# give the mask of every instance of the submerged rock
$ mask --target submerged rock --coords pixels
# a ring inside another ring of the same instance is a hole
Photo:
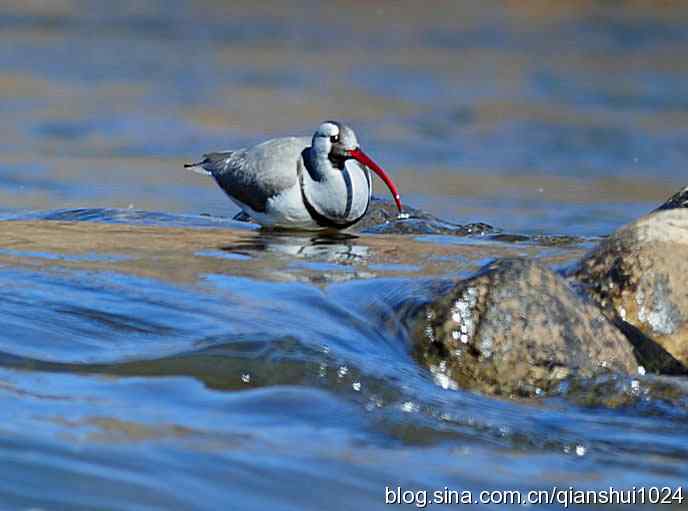
[[[580,244],[589,241],[589,239],[568,235],[558,235],[536,234],[532,235],[504,233],[493,234],[488,236],[489,240],[507,243],[527,243],[545,247],[566,247]]]
[[[594,378],[572,378],[559,388],[557,394],[581,406],[615,408],[625,408],[642,407],[642,413],[646,415],[657,413],[662,413],[662,408],[670,407],[674,415],[688,416],[688,381],[684,378],[677,378],[660,375],[622,375],[617,373],[612,375],[604,375]]]
[[[420,362],[429,367],[440,384],[478,390],[495,394],[530,396],[553,389],[563,380],[573,375],[587,377],[609,370],[630,373],[637,371],[637,365],[630,346],[622,334],[608,321],[597,307],[578,298],[560,276],[530,260],[516,258],[501,260],[485,267],[474,277],[457,283],[441,297],[413,313],[412,327],[415,355]]]
[[[407,206],[403,206],[403,216],[399,216],[398,210],[394,202],[387,200],[373,197],[367,212],[361,220],[349,229],[349,231],[373,234],[435,234],[465,236],[472,235],[482,235],[497,232],[492,226],[484,223],[473,223],[464,225],[456,224],[442,220],[424,211]],[[252,217],[241,211],[232,218],[236,221],[255,223]]]
[[[483,235],[497,232],[492,226],[484,223],[474,223],[462,225],[442,220],[424,211],[407,206],[403,206],[403,216],[400,217],[395,204],[391,201],[373,197],[365,217],[353,227],[355,231],[374,234],[435,234],[465,236],[470,235]]]
[[[617,324],[633,344],[639,362],[649,370],[667,374],[683,374],[688,366],[688,210],[682,207],[688,199],[688,188],[683,190],[654,212],[618,230],[583,259],[584,260],[567,274],[579,288],[597,303],[607,317]]]
[[[425,211],[407,206],[403,206],[403,216],[399,215],[398,209],[393,201],[373,197],[368,210],[363,219],[345,231],[350,233],[377,234],[439,235],[458,236],[480,236],[492,241],[508,243],[527,243],[551,247],[570,246],[589,241],[579,237],[567,235],[551,235],[541,234],[529,235],[514,233],[505,233],[488,224],[480,222],[464,224],[458,224],[440,219]],[[247,214],[241,211],[234,216],[232,220],[258,224]]]

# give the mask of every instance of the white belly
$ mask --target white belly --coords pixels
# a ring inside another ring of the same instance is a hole
[[[277,227],[297,229],[318,230],[323,229],[310,216],[303,203],[300,186],[297,181],[295,185],[285,190],[277,196],[269,198],[264,212],[258,212],[234,199],[233,200],[242,210],[263,226],[270,227]]]

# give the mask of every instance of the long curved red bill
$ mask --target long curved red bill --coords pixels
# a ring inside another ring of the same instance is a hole
[[[379,166],[359,148],[349,151],[349,156],[355,159],[362,164],[374,171],[383,181],[387,186],[392,194],[395,202],[400,213],[402,212],[402,206],[400,200],[400,196],[396,186],[392,180],[383,169]]]

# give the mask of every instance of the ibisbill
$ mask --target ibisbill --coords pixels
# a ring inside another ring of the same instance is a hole
[[[184,165],[194,171],[212,176],[225,193],[247,214],[264,227],[313,230],[347,228],[362,219],[370,204],[372,193],[371,169],[388,187],[401,214],[402,208],[399,193],[395,184],[385,171],[361,150],[355,133],[349,126],[335,121],[324,121],[317,129],[312,137],[288,137],[272,139],[248,148],[204,154],[200,161]]]

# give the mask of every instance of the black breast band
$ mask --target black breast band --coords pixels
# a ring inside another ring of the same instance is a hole
[[[301,195],[304,206],[313,220],[321,227],[340,229],[344,229],[360,221],[366,213],[370,204],[370,200],[368,200],[363,214],[353,220],[339,223],[317,211],[307,198],[306,195],[303,184],[303,169],[300,161],[298,167],[298,172]],[[347,212],[351,210],[352,192],[347,198]],[[349,179],[349,187],[350,185],[350,177]]]

